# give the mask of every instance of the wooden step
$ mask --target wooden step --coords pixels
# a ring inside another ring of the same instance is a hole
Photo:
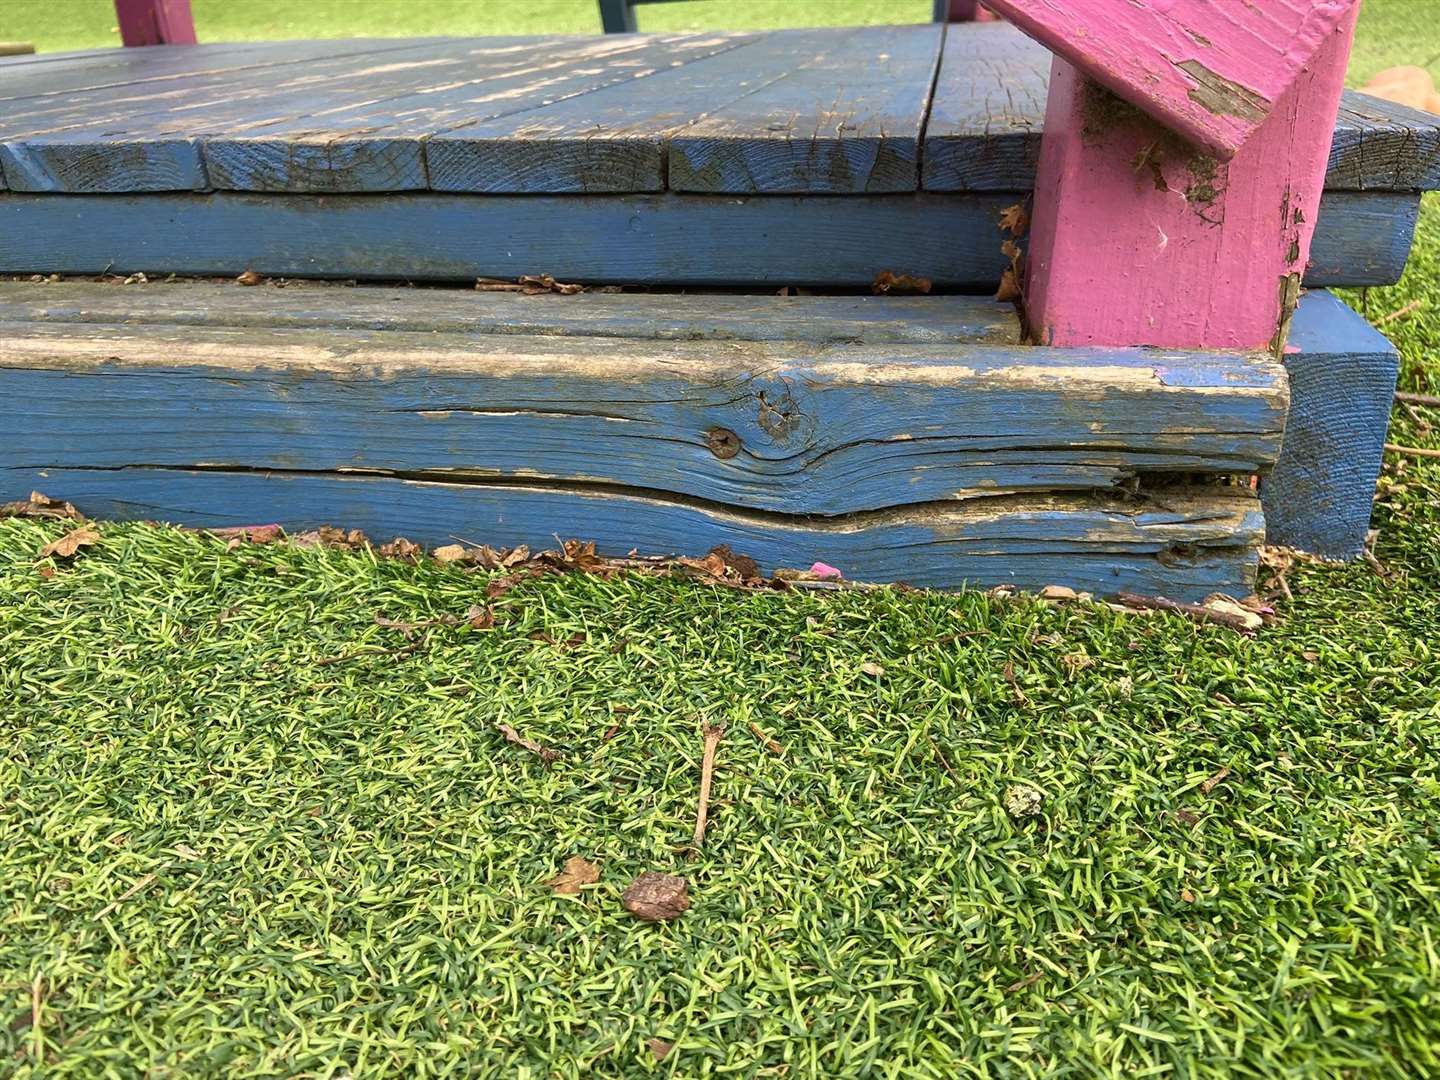
[[[827,561],[856,578],[938,586],[1008,583],[1192,596],[1249,589],[1264,518],[1250,488],[1217,482],[1266,470],[1279,458],[1287,398],[1284,368],[1263,355],[1142,350],[1053,350],[1020,345],[1013,311],[976,298],[633,294],[527,295],[312,285],[285,289],[208,283],[138,284],[0,284],[0,499],[39,489],[98,515],[224,525],[279,521],[294,530],[332,523],[439,545],[457,536],[498,545],[548,546],[556,535],[596,540],[604,552],[699,553],[724,542],[770,569]]]
[[[549,272],[567,280],[676,286],[866,288],[883,270],[928,277],[938,288],[993,292],[1007,263],[997,222],[1001,210],[1030,198],[1043,116],[1049,54],[1007,25],[974,24],[658,35],[256,43],[169,47],[0,61],[0,273],[264,274],[374,280],[457,280]],[[1387,284],[1399,279],[1410,247],[1421,190],[1440,184],[1440,124],[1421,113],[1351,94],[1342,110],[1306,281],[1310,286]]]
[[[620,486],[776,513],[836,516],[909,504],[1010,493],[1122,489],[1147,476],[1195,472],[1253,474],[1277,460],[1287,404],[1283,368],[1268,357],[1244,354],[1037,349],[1019,344],[1012,310],[973,298],[538,296],[354,288],[258,289],[229,285],[76,286],[11,284],[0,290],[0,353],[7,405],[20,413],[20,425],[0,432],[0,457],[46,467],[208,466],[317,472],[361,470],[435,479],[508,477]],[[132,304],[146,321],[122,322]],[[419,333],[416,320],[448,327]]]

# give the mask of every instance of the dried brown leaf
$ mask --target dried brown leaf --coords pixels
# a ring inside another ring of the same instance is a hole
[[[1224,766],[1200,785],[1200,789],[1201,793],[1207,796],[1231,774],[1231,770],[1229,766]]]
[[[30,495],[28,500],[16,501],[0,505],[0,518],[15,517],[28,518],[73,519],[78,522],[83,522],[87,519],[71,503],[51,498],[35,490]]]
[[[82,526],[71,531],[41,548],[37,556],[43,558],[53,556],[60,558],[71,558],[82,548],[97,544],[101,538],[97,531],[87,526]]]
[[[902,295],[929,294],[932,288],[931,280],[922,276],[897,273],[887,270],[879,273],[872,282],[872,293],[876,295]]]
[[[265,279],[261,274],[252,269],[246,269],[235,278],[236,282],[243,286],[255,286],[261,284]]]
[[[403,537],[397,537],[389,542],[382,545],[376,550],[381,557],[415,561],[423,552],[422,546]]]
[[[558,894],[567,895],[580,895],[583,886],[596,883],[600,880],[600,870],[598,865],[578,856],[573,856],[567,860],[561,872],[544,883]]]
[[[519,746],[539,756],[544,763],[548,765],[564,756],[561,752],[543,747],[534,741],[522,735],[508,724],[501,723],[496,726],[506,741]]]
[[[462,562],[468,562],[470,554],[464,546],[459,544],[452,544],[438,547],[432,551],[432,557],[435,562],[444,565]]]
[[[657,1061],[663,1061],[673,1048],[673,1044],[659,1038],[651,1038],[647,1044],[650,1051]]]
[[[690,907],[687,882],[682,877],[656,872],[645,872],[638,876],[625,891],[622,897],[622,904],[626,910],[639,919],[646,921],[667,921],[677,918]]]
[[[466,621],[472,629],[489,629],[495,626],[495,616],[492,608],[476,604],[470,606],[466,614]]]
[[[1028,231],[1029,221],[1029,215],[1028,211],[1023,203],[1016,203],[1005,208],[1000,212],[999,227],[1003,230],[1008,231],[1012,237],[1020,237]]]

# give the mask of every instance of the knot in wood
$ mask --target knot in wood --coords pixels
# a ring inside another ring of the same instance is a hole
[[[706,443],[709,449],[718,459],[729,459],[735,457],[741,448],[742,444],[740,437],[732,430],[722,427],[715,427],[706,432]]]

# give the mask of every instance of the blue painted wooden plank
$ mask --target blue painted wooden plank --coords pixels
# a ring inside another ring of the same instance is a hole
[[[371,192],[401,189],[388,162],[402,152],[414,165],[405,187],[430,187],[425,145],[436,134],[530,111],[558,101],[572,101],[616,85],[640,84],[748,44],[754,35],[672,35],[590,39],[549,39],[513,54],[495,45],[507,63],[489,62],[470,78],[433,85],[390,86],[382,95],[368,87],[357,104],[342,101],[323,108],[286,102],[292,117],[210,135],[203,142],[211,181],[217,189],[251,192]],[[613,168],[617,175],[608,180],[586,173],[592,190],[661,190],[663,177],[656,157],[631,161],[600,153],[600,168]],[[576,190],[566,160],[552,161],[544,147],[532,154],[521,149],[521,160],[532,163],[526,180],[486,184],[477,190]],[[463,191],[468,187],[442,168],[442,184]],[[379,157],[380,167],[366,167],[369,156]]]
[[[89,89],[19,102],[0,122],[0,162],[7,152],[25,165],[10,186],[23,190],[70,192],[227,188],[286,191],[417,190],[427,186],[422,143],[433,133],[580,95],[609,84],[634,81],[743,44],[756,35],[683,34],[608,40],[564,37],[421,39],[355,55],[326,56],[300,64],[291,63],[263,78],[240,78],[232,71],[207,72],[155,85],[149,82],[104,90]],[[162,186],[166,177],[144,167],[150,141],[182,142],[195,147],[192,175],[173,188]]]
[[[488,292],[475,295],[448,290],[290,282],[285,288],[250,289],[235,283],[171,282],[160,288],[128,289],[70,281],[59,283],[0,282],[0,322],[97,323],[140,325],[413,331],[476,334],[617,337],[639,340],[796,341],[826,344],[951,343],[1018,346],[1022,338],[1014,306],[972,296],[794,295],[718,293],[587,292],[575,295]]]
[[[216,126],[228,131],[244,123],[262,123],[278,108],[289,109],[295,100],[323,100],[323,93],[357,96],[385,73],[423,65],[426,79],[434,79],[437,47],[445,64],[460,66],[455,47],[425,40],[306,60],[302,49],[280,50],[275,65],[248,73],[222,69],[153,82],[145,81],[30,98],[13,103],[0,118],[0,171],[6,172],[11,189],[58,193],[132,191],[203,190],[210,186],[202,154],[202,136]],[[416,165],[423,188],[423,166]]]
[[[942,27],[932,25],[806,31],[802,40],[812,52],[745,96],[706,108],[699,101],[695,119],[668,139],[669,189],[713,194],[902,192],[918,188],[919,145],[943,36]]]
[[[1257,502],[1240,489],[1199,494],[1175,488],[1154,506],[1082,496],[986,500],[986,507],[923,507],[871,514],[827,524],[668,502],[639,495],[476,484],[441,484],[388,478],[157,469],[109,471],[0,468],[0,499],[20,498],[33,489],[74,502],[88,514],[119,519],[152,519],[208,527],[278,522],[295,531],[332,523],[361,529],[377,539],[400,534],[428,546],[450,543],[458,537],[503,547],[525,544],[537,550],[555,546],[555,537],[594,540],[602,554],[700,554],[721,543],[753,558],[767,574],[781,567],[807,567],[816,559],[841,568],[850,579],[942,588],[1007,584],[1030,590],[1054,583],[1108,595],[1126,591],[1195,601],[1216,590],[1243,596],[1253,588],[1256,545],[1264,533]]]
[[[1051,53],[1011,25],[1002,23],[972,23],[948,26],[942,62],[926,130],[922,187],[935,191],[1031,190],[1044,120]],[[1326,181],[1326,190],[1417,190],[1440,188],[1440,117],[1353,91],[1345,92],[1337,119]]]
[[[828,57],[860,33],[853,28],[841,31],[787,30],[755,36],[741,45],[638,80],[631,80],[475,123],[430,137],[424,147],[433,190],[493,193],[622,192],[664,190],[666,182],[665,153],[670,139],[702,116],[735,102],[761,93],[825,49]],[[775,139],[778,135],[757,126],[755,138]],[[866,134],[858,130],[845,136],[862,140]],[[913,177],[905,189],[916,187]]]
[[[84,54],[41,54],[34,59],[50,61],[21,68],[0,66],[0,100],[15,109],[37,104],[34,100],[87,91],[127,92],[142,85],[158,91],[182,80],[226,73],[239,85],[260,75],[260,69],[273,69],[283,65],[400,49],[441,40],[434,38],[399,40],[374,38],[366,39],[220,43],[203,43],[191,46],[159,46],[106,49]]]
[[[530,477],[623,485],[783,513],[836,515],[903,504],[1022,491],[1121,487],[1139,474],[1191,472],[1253,473],[1275,460],[1284,423],[1286,399],[1282,368],[1264,356],[1143,350],[1060,350],[970,343],[858,345],[444,333],[69,323],[0,323],[0,395],[14,415],[0,430],[0,460],[42,467],[224,466],[325,471],[363,469],[406,474]]]
[[[1361,316],[1327,293],[1313,292],[1303,297],[1289,338],[1294,350],[1283,357],[1291,385],[1291,404],[1282,453],[1272,473],[1261,482],[1269,542],[1330,557],[1348,558],[1364,549],[1398,370],[1398,356],[1393,346]]]
[[[568,280],[641,284],[866,287],[883,271],[924,275],[940,288],[992,290],[1008,260],[999,252],[998,216],[1017,196],[994,194],[833,197],[581,196],[472,196],[417,193],[391,196],[135,195],[57,197],[11,192],[0,196],[0,273],[160,273],[232,275],[248,268],[270,275],[381,279],[456,280],[547,272]],[[1412,194],[1334,192],[1322,199],[1307,285],[1378,284],[1399,280],[1409,248],[1418,197]]]

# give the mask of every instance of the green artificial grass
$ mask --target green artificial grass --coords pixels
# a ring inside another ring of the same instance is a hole
[[[599,33],[602,28],[595,0],[311,0],[191,0],[198,35],[202,41],[261,40],[371,36],[487,35],[492,34]],[[648,3],[637,8],[637,22],[643,31],[661,31],[925,22],[932,18],[929,0],[691,0],[679,3]],[[0,4],[0,39],[33,41],[40,51],[94,48],[120,44],[112,0],[3,0]]]
[[[152,525],[100,523],[101,542],[64,564],[36,556],[64,522],[0,520],[0,1076],[495,1076],[1432,1076],[1440,1067],[1440,462],[1390,455],[1380,486],[1375,565],[1296,566],[1280,622],[1251,639],[1178,619],[967,593],[746,594],[673,579],[558,575],[527,581],[496,599],[494,629],[449,619],[487,602],[485,574],[328,548],[242,546]],[[1346,294],[1401,346],[1405,388],[1440,393],[1440,198],[1427,197],[1410,269],[1401,285]],[[693,907],[673,924],[639,924],[619,904],[624,886],[646,869],[685,875]],[[690,859],[704,723],[724,723],[705,848]],[[1396,408],[1392,440],[1440,449],[1440,411]],[[566,897],[544,885],[574,855],[600,864],[600,881]],[[552,765],[503,736],[499,724],[564,755]],[[420,5],[390,5],[396,30]],[[1389,39],[1390,63],[1416,41]],[[1367,20],[1406,9],[1371,4]]]
[[[1440,1070],[1440,640],[1435,499],[1415,491],[1386,514],[1385,581],[1366,566],[1296,569],[1286,620],[1253,639],[1175,619],[969,594],[751,594],[666,579],[558,576],[528,581],[497,599],[494,630],[434,621],[485,603],[486,575],[329,549],[244,546],[148,525],[101,524],[102,542],[45,578],[35,552],[68,526],[17,519],[0,524],[0,692],[6,705],[0,728],[0,1009],[0,1056],[19,1075],[177,1074],[432,1075],[467,1066],[492,1075],[1419,1075]],[[619,892],[645,869],[684,874],[694,907],[672,925],[641,925],[620,908]],[[685,858],[696,809],[702,723],[725,723],[704,852]],[[576,854],[601,864],[601,880],[577,897],[557,896],[543,883]],[[1014,818],[1005,805],[1015,786],[1040,792],[1038,816]],[[501,734],[501,723],[565,756],[551,766]],[[675,1045],[657,1062],[648,1040]]]

